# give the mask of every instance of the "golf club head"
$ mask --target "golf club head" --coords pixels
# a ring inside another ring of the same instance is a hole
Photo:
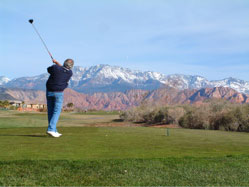
[[[29,22],[32,24],[33,23],[33,19],[29,19]]]

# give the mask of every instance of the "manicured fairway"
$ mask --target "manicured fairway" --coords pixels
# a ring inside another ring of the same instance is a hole
[[[32,113],[23,112],[9,111],[0,111],[0,128],[4,128],[35,127],[47,127],[47,117],[46,113],[36,113],[38,112]],[[67,126],[65,127],[74,126],[86,126],[86,125],[102,123],[103,124],[113,122],[111,121],[120,117],[115,113],[91,112],[88,113],[81,113],[83,114],[75,113],[62,113],[58,126]]]
[[[109,159],[138,158],[154,158],[177,157],[189,156],[194,157],[212,157],[232,155],[249,155],[249,134],[245,133],[236,133],[217,131],[191,130],[185,129],[171,129],[169,138],[166,136],[165,129],[159,128],[137,127],[61,127],[59,129],[63,136],[57,139],[48,137],[45,133],[46,128],[12,128],[0,130],[0,160],[24,160],[28,159],[35,160],[59,160],[63,159],[70,160],[77,160],[86,159],[90,160]]]
[[[31,186],[116,186],[188,186],[248,186],[249,182],[249,166],[248,161],[249,157],[217,157],[215,158],[164,158],[142,159],[113,159],[93,161],[85,160],[72,161],[64,160],[46,161],[30,160],[20,161],[0,162],[0,185]]]
[[[33,114],[8,112],[0,112],[0,186],[16,185],[21,186],[60,186],[91,185],[95,186],[108,185],[130,185],[159,185],[163,186],[180,185],[194,186],[217,185],[249,186],[249,133],[182,129],[170,129],[170,136],[166,136],[166,128],[139,127],[96,127],[95,124],[111,124],[113,119],[117,119],[117,115],[99,115],[63,114],[58,129],[64,135],[60,138],[51,138],[46,135],[46,115],[37,113]],[[30,120],[35,124],[30,128]],[[96,118],[98,122],[93,119]]]

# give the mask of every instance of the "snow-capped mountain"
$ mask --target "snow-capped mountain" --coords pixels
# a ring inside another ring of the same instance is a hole
[[[17,88],[28,89],[45,90],[45,84],[49,76],[47,73],[45,73],[40,75],[31,77],[22,77],[13,79],[8,82],[2,86],[9,88]]]
[[[89,68],[75,67],[74,70],[74,74],[70,82],[70,87],[78,91],[86,93],[100,92],[119,91],[125,91],[131,89],[142,89],[149,90],[158,88],[163,85],[163,81],[166,80],[166,76],[162,74],[155,72],[144,72],[131,70],[127,68],[124,68],[116,66],[105,65],[101,64],[102,65],[97,65]]]
[[[166,80],[165,84],[172,87],[180,89],[197,89],[204,88],[223,87],[228,87],[233,89],[239,92],[249,94],[249,82],[247,81],[242,80],[234,78],[231,77],[220,80],[214,80],[210,81],[205,78],[201,76],[195,75],[189,75],[173,74],[175,75],[171,75],[167,76],[167,80]]]
[[[249,82],[247,81],[245,81],[237,79],[230,77],[222,80],[213,81],[209,81],[211,82],[211,86],[214,87],[228,87],[232,88],[237,91],[242,93],[246,93],[249,94]]]
[[[74,75],[72,79],[72,81],[78,81],[78,83],[81,81],[85,81],[89,79],[96,79],[96,83],[103,84],[108,84],[108,83],[104,81],[108,80],[112,80],[114,79],[116,80],[121,79],[126,82],[132,84],[137,81],[141,81],[142,82],[150,80],[157,80],[161,82],[165,81],[166,80],[166,76],[162,74],[155,72],[148,71],[146,72],[137,71],[131,70],[127,68],[123,68],[118,66],[114,66],[106,65],[101,64],[101,65],[92,66],[89,68],[83,68],[78,66],[74,67]]]
[[[78,66],[74,67],[73,71],[74,73],[72,79],[70,80],[69,87],[79,92],[85,93],[106,92],[115,92],[119,91],[122,92],[133,89],[152,90],[167,86],[173,87],[181,90],[186,89],[194,89],[218,87],[220,86],[225,87],[229,87],[234,89],[239,92],[245,93],[249,94],[249,82],[233,78],[229,78],[221,80],[210,81],[203,77],[196,75],[183,75],[179,74],[169,75],[168,76],[157,72],[147,71],[145,72],[132,70],[127,68],[116,66],[105,65],[101,64],[101,65],[92,66],[87,68]],[[23,77],[5,81],[1,85],[2,87],[13,88],[36,89],[41,90],[45,90],[45,84],[47,79],[49,75],[46,73],[37,76],[31,77]]]
[[[168,86],[176,88],[181,90],[184,89],[196,89],[205,88],[210,86],[210,82],[205,78],[197,75],[186,75],[178,74],[175,74],[167,76],[166,81],[164,81],[164,84],[168,85]]]
[[[5,84],[9,82],[10,80],[10,79],[4,76],[0,76],[0,86]]]

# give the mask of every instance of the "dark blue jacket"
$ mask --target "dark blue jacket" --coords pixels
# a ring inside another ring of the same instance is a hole
[[[56,65],[53,65],[49,67],[48,66],[47,70],[50,75],[48,80],[47,81],[46,85],[47,91],[56,92],[60,92],[64,91],[65,87],[66,89],[68,85],[68,83],[72,75],[73,74],[71,70],[66,69],[65,67]]]

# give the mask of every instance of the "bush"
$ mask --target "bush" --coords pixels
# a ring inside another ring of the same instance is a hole
[[[190,105],[170,106],[157,107],[148,105],[144,105],[136,107],[124,112],[120,116],[120,118],[126,121],[130,121],[138,123],[157,124],[168,124],[172,123],[177,124],[184,128],[199,129],[224,130],[229,131],[238,131],[249,132],[249,105],[247,104],[240,105],[236,104],[232,104],[224,101],[209,102],[199,106]]]
[[[173,120],[171,116],[169,116],[168,108],[166,107],[159,108],[155,107],[141,106],[139,107],[133,108],[127,111],[123,112],[120,116],[121,119],[127,121],[131,121],[137,123],[158,124],[167,124],[173,122]]]
[[[230,104],[219,103],[214,105],[213,104],[205,106],[201,106],[197,108],[193,107],[192,110],[187,112],[184,116],[179,119],[179,125],[185,128],[208,129],[216,130],[237,131],[242,131],[249,132],[249,122],[248,113],[249,109],[248,105],[243,106],[240,105]]]
[[[236,131],[237,131],[238,127],[239,127],[239,123],[237,121],[236,117],[230,113],[219,113],[219,114],[212,116],[212,118],[210,120],[210,129],[217,130]]]
[[[187,111],[183,108],[185,107],[180,106],[176,106],[174,107],[169,107],[168,110],[168,114],[171,118],[173,124],[179,124],[179,121],[181,117],[183,117],[186,112]]]
[[[41,108],[37,111],[42,112],[47,112],[47,108]]]
[[[185,128],[198,129],[208,129],[209,127],[209,125],[205,119],[202,115],[202,114],[199,113],[195,111],[188,111],[187,113],[183,115],[184,116],[179,119],[179,125]]]
[[[145,114],[150,112],[150,109],[142,106],[143,107],[139,107],[133,108],[127,111],[123,112],[120,114],[120,118],[125,121],[131,121],[137,123],[143,123],[147,121],[144,120],[144,116]]]
[[[6,100],[2,101],[0,99],[0,107],[6,108],[10,105],[9,101]]]
[[[186,112],[179,120],[179,125],[185,128],[198,129],[209,129],[210,107],[209,106],[209,105],[202,105],[204,106],[197,107],[193,106],[190,108],[185,108]]]
[[[18,107],[14,106],[9,106],[9,110],[17,110]]]
[[[149,124],[168,124],[174,121],[173,120],[170,115],[169,117],[168,108],[164,107],[162,108],[156,108],[151,111],[144,114],[143,117],[144,122],[148,123]]]

